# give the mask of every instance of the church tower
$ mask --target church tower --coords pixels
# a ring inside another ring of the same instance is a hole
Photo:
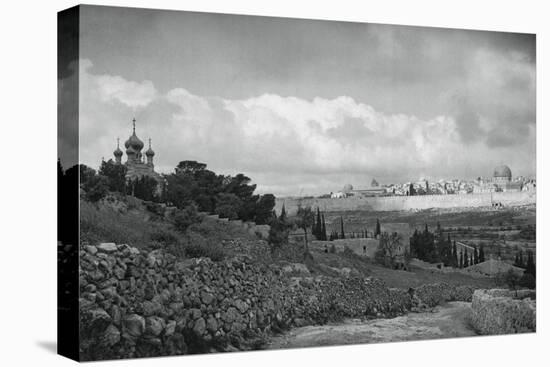
[[[117,147],[115,151],[113,153],[115,157],[115,161],[117,164],[121,164],[121,160],[123,153],[121,149],[120,151],[119,143],[120,139],[118,137],[117,140]]]
[[[127,158],[127,164],[142,163],[142,155],[141,151],[144,147],[144,143],[138,138],[135,132],[135,122],[136,122],[135,118],[132,120],[133,124],[133,133],[125,143]]]
[[[151,147],[151,140],[149,137],[149,147],[145,154],[146,154],[147,160],[147,165],[153,167],[153,158],[155,154]]]

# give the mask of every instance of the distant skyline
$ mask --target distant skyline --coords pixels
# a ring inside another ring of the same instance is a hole
[[[118,136],[124,142],[131,133],[131,119],[136,118],[136,133],[145,143],[152,137],[157,171],[168,173],[182,160],[199,160],[218,173],[231,174],[241,172],[252,178],[261,193],[271,192],[277,195],[316,195],[338,190],[348,182],[359,188],[369,186],[373,177],[381,184],[405,182],[425,177],[429,180],[491,176],[494,166],[508,164],[514,176],[535,176],[535,106],[536,76],[534,35],[403,26],[119,8],[83,6],[81,10],[80,71],[80,156],[83,163],[97,168],[102,157],[111,158]]]

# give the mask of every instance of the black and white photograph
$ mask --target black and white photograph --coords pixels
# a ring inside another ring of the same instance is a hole
[[[401,342],[537,332],[537,59],[536,34],[437,27],[85,5],[58,12],[58,164],[58,352],[75,360],[88,361]]]

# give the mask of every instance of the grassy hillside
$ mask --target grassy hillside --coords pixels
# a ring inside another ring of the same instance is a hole
[[[221,260],[224,256],[235,254],[234,242],[258,241],[256,237],[225,223],[199,220],[183,232],[177,230],[171,220],[160,216],[148,210],[142,201],[131,197],[126,198],[118,198],[114,203],[102,202],[95,204],[81,199],[80,214],[80,231],[82,244],[97,244],[103,242],[114,242],[118,244],[127,244],[134,247],[151,249],[164,248],[179,257],[209,257],[213,260]]]

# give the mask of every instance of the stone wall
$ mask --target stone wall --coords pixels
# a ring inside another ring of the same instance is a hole
[[[299,204],[303,206],[310,206],[327,212],[336,211],[349,211],[358,210],[381,211],[420,210],[434,208],[484,207],[490,207],[493,202],[497,202],[501,203],[505,206],[513,206],[531,204],[535,203],[536,199],[536,193],[532,192],[500,192],[496,193],[465,194],[461,195],[439,195],[405,196],[375,197],[364,198],[354,197],[336,199],[328,198],[312,198],[308,199],[286,198],[276,198],[275,212],[280,213],[283,203],[288,214],[294,214]]]
[[[476,290],[473,295],[472,300],[472,326],[482,334],[488,335],[532,332],[536,332],[536,309],[535,292],[528,290],[513,291],[502,289],[494,289],[490,290]]]
[[[387,288],[382,281],[372,278],[346,277],[291,277],[275,265],[256,264],[246,257],[234,258],[216,263],[206,258],[180,260],[160,250],[146,252],[124,245],[104,243],[97,246],[84,246],[80,251],[80,352],[82,360],[125,358],[253,349],[260,348],[264,339],[270,333],[295,326],[324,323],[348,317],[384,317],[404,313],[419,303],[430,304],[456,299],[457,294],[469,294],[467,289],[457,292],[456,288],[445,284],[418,291],[414,296],[405,290]],[[433,294],[442,293],[441,289],[451,289],[441,297]]]

